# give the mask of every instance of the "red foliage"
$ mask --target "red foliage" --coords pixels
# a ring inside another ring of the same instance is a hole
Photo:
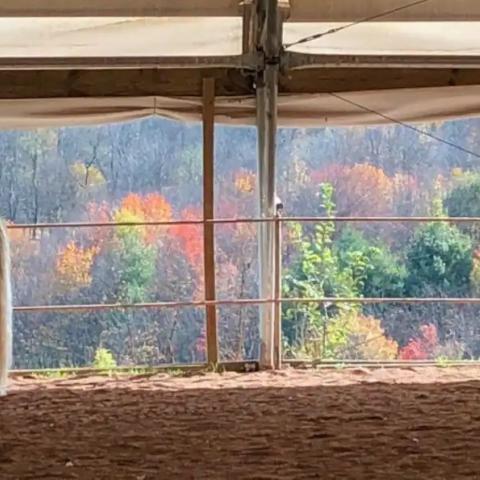
[[[420,333],[419,337],[410,340],[406,346],[400,350],[399,357],[402,360],[425,360],[431,358],[434,351],[438,344],[438,336],[436,327],[432,324],[424,325],[420,328]]]
[[[197,270],[201,268],[203,257],[203,234],[201,225],[175,225],[170,228],[169,233],[179,241],[176,244],[184,254],[192,267]],[[196,208],[184,209],[180,217],[185,220],[197,220],[201,218],[200,209]]]

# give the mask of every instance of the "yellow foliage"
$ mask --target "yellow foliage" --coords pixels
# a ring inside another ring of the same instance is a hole
[[[71,170],[72,174],[78,183],[86,187],[91,187],[100,186],[105,184],[105,179],[102,173],[96,166],[92,165],[88,167],[83,163],[77,162],[71,166]]]
[[[234,183],[236,190],[242,193],[252,193],[255,189],[255,175],[253,172],[245,171],[241,171],[236,174],[235,178]]]
[[[98,247],[83,248],[75,244],[72,240],[66,246],[58,255],[56,265],[56,272],[61,285],[67,288],[80,288],[90,286],[92,279],[91,274],[91,270],[95,257],[99,250]]]
[[[380,320],[370,316],[354,315],[350,324],[351,334],[349,343],[356,348],[362,359],[369,360],[391,360],[396,358],[398,354],[398,344],[393,340],[385,335],[384,329],[382,328]]]
[[[123,198],[120,208],[114,214],[114,221],[119,222],[169,221],[172,217],[172,210],[171,206],[165,198],[158,194],[149,194],[143,197],[137,194],[132,193]],[[143,239],[149,244],[154,243],[160,233],[164,232],[164,229],[154,226],[142,226],[140,227],[121,227],[123,232],[133,232],[133,229],[140,233]]]
[[[329,346],[334,358],[338,359],[375,360],[388,360],[395,359],[398,354],[398,344],[393,340],[386,336],[379,319],[354,313],[342,315],[334,319],[330,325],[327,334],[327,339]]]
[[[452,169],[451,173],[452,177],[462,177],[464,174],[463,170],[461,168],[457,167],[456,167]]]
[[[120,208],[114,212],[113,218],[115,223],[135,223],[144,221],[144,216],[141,214],[135,213],[125,208]],[[133,226],[119,226],[117,230],[118,234],[122,237],[126,237],[130,235],[140,235],[143,239],[146,235],[146,226]]]

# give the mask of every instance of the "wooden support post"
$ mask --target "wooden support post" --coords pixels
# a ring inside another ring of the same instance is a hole
[[[214,217],[214,134],[215,112],[215,80],[212,78],[207,78],[203,80],[203,204],[204,220],[212,220]],[[204,225],[204,281],[205,299],[213,302],[216,298],[215,275],[215,251],[214,224],[208,223]],[[218,346],[217,317],[216,305],[206,305],[207,362],[211,365],[215,365],[219,363]]]

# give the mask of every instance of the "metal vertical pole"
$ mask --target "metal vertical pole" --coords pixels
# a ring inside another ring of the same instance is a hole
[[[273,219],[275,215],[275,180],[278,82],[279,62],[281,50],[281,22],[278,5],[278,0],[258,0],[256,17],[259,21],[257,42],[259,50],[264,54],[264,68],[257,74],[257,119],[258,141],[258,180],[260,217]],[[259,242],[259,282],[260,298],[274,299],[275,259],[275,247],[274,243],[275,227],[273,222],[260,223],[258,232]],[[260,367],[268,369],[274,368],[274,318],[275,310],[274,303],[260,306]]]
[[[280,209],[277,208],[275,219],[275,238],[274,242],[275,246],[275,270],[274,299],[275,300],[274,309],[274,369],[282,369],[282,331],[281,312],[282,306],[281,299],[282,263],[282,225]]]
[[[214,151],[215,91],[215,80],[211,78],[206,78],[203,82],[203,202],[204,220],[212,220],[214,217]],[[208,301],[215,300],[216,296],[215,275],[215,254],[214,231],[214,224],[210,223],[204,223],[204,281],[205,299]],[[218,349],[217,314],[216,305],[206,305],[206,312],[207,361],[211,365],[217,364],[219,360]]]

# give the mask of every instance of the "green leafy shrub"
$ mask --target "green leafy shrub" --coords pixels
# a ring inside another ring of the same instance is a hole
[[[117,364],[113,355],[108,349],[102,348],[98,348],[95,353],[95,356],[93,364],[94,368],[97,368],[103,370],[107,370],[115,368]]]
[[[407,263],[408,277],[406,281],[406,288],[409,295],[414,297],[429,296],[452,296],[463,295],[468,292],[473,263],[472,254],[472,243],[469,237],[461,232],[457,227],[444,223],[430,223],[419,228],[416,232],[413,240],[409,246],[407,253]]]
[[[343,231],[336,243],[336,251],[342,267],[348,267],[355,258],[361,258],[364,266],[361,277],[358,280],[361,286],[361,294],[365,297],[401,297],[404,292],[404,285],[407,273],[405,268],[387,246],[373,243],[366,239],[361,231],[346,227]]]

